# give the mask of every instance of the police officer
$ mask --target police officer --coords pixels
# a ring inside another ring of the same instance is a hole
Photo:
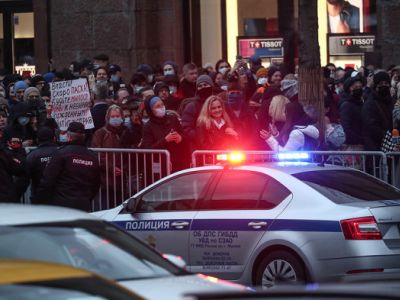
[[[3,144],[0,144],[0,202],[18,202],[19,200],[16,183],[13,176],[25,176],[25,158],[22,154],[20,150],[22,147],[22,140],[17,138],[11,138],[7,141],[7,145]]]
[[[27,156],[27,170],[29,177],[31,181],[31,203],[34,198],[41,179],[43,176],[43,172],[46,166],[50,160],[57,150],[57,146],[56,141],[54,130],[48,127],[40,127],[37,133],[37,138],[39,146],[34,150],[30,152]]]
[[[60,206],[69,207],[89,211],[91,207],[91,202],[96,195],[100,186],[100,169],[97,156],[93,151],[88,150],[85,144],[85,129],[83,123],[73,122],[69,124],[67,131],[68,141],[66,145],[60,147],[54,155],[45,169],[43,176],[34,199],[34,203],[43,203]]]

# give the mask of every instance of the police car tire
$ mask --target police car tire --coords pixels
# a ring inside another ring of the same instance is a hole
[[[271,287],[275,284],[276,277],[272,280],[271,285],[266,285],[266,282],[263,283],[263,276],[265,271],[269,268],[268,272],[272,273],[274,272],[271,268],[271,266],[279,268],[284,268],[287,272],[291,267],[292,272],[286,273],[287,277],[287,283],[297,283],[305,281],[305,270],[302,263],[292,254],[288,252],[283,250],[270,253],[263,258],[260,263],[256,273],[256,286]],[[279,271],[284,271],[283,269]],[[293,276],[293,271],[295,275]]]

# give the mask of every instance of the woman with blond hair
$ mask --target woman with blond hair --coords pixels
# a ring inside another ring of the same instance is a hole
[[[231,121],[226,111],[223,100],[217,96],[209,96],[203,105],[197,121],[197,128],[201,149],[214,150],[221,150],[237,148],[239,139],[238,133],[234,129]]]
[[[271,103],[269,109],[269,115],[271,119],[271,120],[270,124],[265,124],[270,126],[275,126],[278,131],[280,131],[285,123],[286,120],[285,109],[286,104],[290,103],[290,100],[286,97],[282,95],[277,95],[272,98]]]

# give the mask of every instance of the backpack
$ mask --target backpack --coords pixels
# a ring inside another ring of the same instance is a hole
[[[329,149],[335,150],[339,149],[342,144],[344,144],[345,140],[346,140],[346,136],[343,128],[341,124],[331,123],[327,129],[326,128],[325,137],[325,142]]]

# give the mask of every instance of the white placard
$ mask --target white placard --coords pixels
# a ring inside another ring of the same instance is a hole
[[[50,85],[52,108],[52,116],[57,122],[61,130],[67,130],[68,125],[73,121],[83,123],[86,129],[94,128],[93,118],[90,111],[91,105],[90,94],[86,78],[66,81],[51,82]]]

